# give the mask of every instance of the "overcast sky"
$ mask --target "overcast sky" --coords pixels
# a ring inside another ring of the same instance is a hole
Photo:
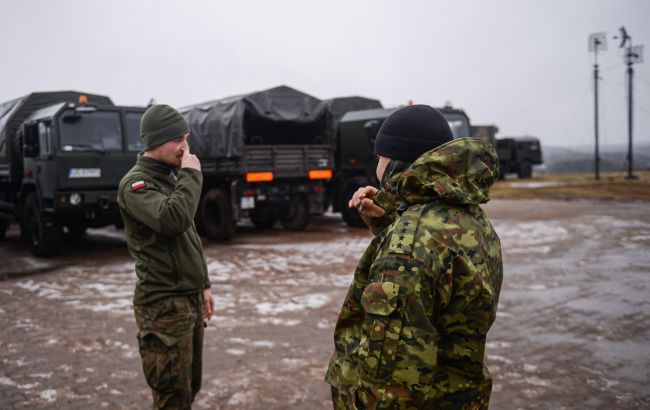
[[[645,44],[645,63],[635,65],[635,142],[650,144],[650,0],[426,1],[285,1],[281,0],[239,1],[136,1],[0,0],[0,102],[35,91],[70,89],[107,94],[119,105],[146,105],[149,99],[180,106],[286,84],[322,99],[340,96],[361,95],[380,99],[385,106],[404,105],[410,100],[439,107],[448,102],[465,110],[474,124],[497,124],[501,135],[536,135],[547,145],[591,145],[594,137],[592,59],[586,48],[589,33],[605,31],[608,35],[608,50],[598,58],[601,65],[601,144],[624,144],[627,140],[625,68],[615,35],[623,24],[636,44]]]

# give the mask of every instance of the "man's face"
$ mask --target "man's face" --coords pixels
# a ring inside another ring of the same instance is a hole
[[[183,155],[185,150],[189,150],[188,140],[189,138],[189,132],[188,134],[173,140],[167,142],[157,147],[150,151],[153,157],[173,167],[180,167]]]
[[[382,178],[383,175],[388,164],[390,160],[389,158],[381,156],[378,156],[378,162],[376,170],[376,174],[379,181],[381,182]]]

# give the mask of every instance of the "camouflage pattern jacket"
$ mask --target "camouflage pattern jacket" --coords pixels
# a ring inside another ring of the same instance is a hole
[[[334,336],[335,348],[325,380],[332,385],[334,407],[341,409],[487,409],[491,388],[491,378],[484,364],[486,335],[495,318],[503,271],[499,238],[478,204],[489,201],[489,188],[498,176],[498,159],[492,146],[478,139],[457,139],[426,153],[400,174],[396,174],[386,185],[387,194],[397,201],[397,219],[373,239],[361,258],[338,319]]]

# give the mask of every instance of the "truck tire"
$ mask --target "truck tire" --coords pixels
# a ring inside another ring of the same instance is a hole
[[[285,229],[293,231],[302,231],[306,229],[310,221],[310,217],[309,204],[307,198],[303,195],[292,195],[289,200],[288,209],[286,213],[280,216],[280,222]]]
[[[27,237],[32,246],[32,252],[35,256],[44,257],[54,255],[60,251],[63,237],[63,231],[62,226],[53,216],[41,214],[36,195],[32,193],[27,198],[25,204],[25,221]]]
[[[224,190],[215,188],[207,191],[201,200],[199,206],[197,213],[200,229],[208,238],[216,240],[227,240],[232,238],[236,229],[236,221],[233,220],[233,212],[229,196]]]
[[[5,238],[7,230],[9,226],[9,221],[6,219],[4,219],[0,218],[0,240],[2,240]]]
[[[524,179],[531,178],[532,174],[532,164],[527,161],[523,161],[519,166],[517,174],[520,179]]]
[[[356,177],[345,180],[340,191],[341,193],[339,197],[339,208],[343,218],[347,225],[351,227],[367,227],[356,209],[352,209],[348,207],[348,203],[358,188],[368,185],[366,178]]]
[[[278,219],[277,215],[267,206],[263,205],[261,206],[257,206],[249,211],[249,216],[254,226],[260,229],[269,229],[274,226]]]

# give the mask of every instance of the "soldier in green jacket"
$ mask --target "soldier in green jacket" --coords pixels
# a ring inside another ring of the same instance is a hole
[[[136,164],[121,180],[118,193],[118,204],[124,224],[128,248],[134,258],[137,278],[134,300],[134,312],[139,331],[138,336],[139,348],[146,380],[152,391],[154,409],[189,409],[201,386],[203,338],[205,323],[213,315],[214,303],[201,243],[193,221],[201,194],[202,176],[199,159],[190,153],[188,144],[189,128],[181,114],[168,105],[153,105],[144,114],[141,121],[141,135],[145,151],[138,156]]]
[[[489,189],[498,176],[498,159],[492,146],[478,139],[452,139],[451,132],[443,116],[431,107],[418,105],[398,110],[385,121],[376,138],[375,153],[379,155],[377,175],[381,182],[381,190],[360,190],[349,203],[376,223],[374,230],[380,230],[361,258],[338,319],[334,333],[335,350],[328,367],[326,380],[332,387],[334,409],[487,409],[491,390],[491,377],[485,365],[485,342],[487,333],[495,318],[503,271],[499,238],[479,205],[489,200]]]

